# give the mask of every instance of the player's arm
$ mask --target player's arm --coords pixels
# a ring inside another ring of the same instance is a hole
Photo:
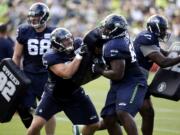
[[[163,49],[160,49],[160,51],[164,56],[168,56],[169,52]]]
[[[82,59],[82,55],[81,57],[78,53],[73,60],[74,61],[72,61],[68,63],[62,63],[53,65],[49,67],[52,72],[56,74],[56,75],[61,77],[64,78],[70,78],[75,74],[78,69]]]
[[[94,65],[93,69],[94,67],[93,72],[94,72],[98,73],[109,79],[114,80],[120,80],[124,77],[125,65],[125,60],[121,59],[115,59],[117,60],[113,60],[110,62],[111,68],[112,69],[104,69],[100,66],[98,65]]]
[[[160,49],[155,46],[141,46],[141,48],[140,48],[145,57],[149,57],[149,59],[150,59],[158,65],[163,68],[167,67],[172,66],[180,62],[180,56],[179,56],[175,58],[171,58],[167,57],[161,53]]]
[[[110,61],[111,69],[107,70],[107,69],[102,71],[102,74],[103,76],[112,80],[121,80],[124,76],[125,65],[125,61],[121,59],[122,60],[112,60],[111,63]]]
[[[16,43],[13,55],[12,59],[15,63],[16,65],[20,66],[20,62],[23,54],[23,45],[19,44],[21,43],[16,42]]]
[[[180,57],[179,56],[175,58],[170,58],[165,56],[161,53],[160,52],[158,53],[159,52],[155,52],[150,54],[149,55],[148,57],[157,64],[161,67],[163,68],[167,67],[172,66],[180,62]]]

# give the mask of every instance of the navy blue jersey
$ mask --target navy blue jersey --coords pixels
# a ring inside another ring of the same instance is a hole
[[[53,90],[53,93],[55,97],[60,98],[66,98],[71,96],[73,92],[79,88],[79,85],[75,84],[72,79],[73,78],[64,78],[60,77],[55,74],[50,70],[48,70],[49,72],[49,77],[48,81],[47,86],[49,89]],[[43,62],[46,67],[48,68],[54,65],[62,63],[67,63],[73,60],[75,56],[74,52],[68,54],[64,52],[59,52],[53,49],[48,52],[44,54],[43,58]],[[80,41],[79,39],[74,41],[74,47],[77,48],[80,46],[81,42],[80,43],[81,39]]]
[[[18,42],[22,45],[23,45],[24,49],[23,55],[24,53],[23,67],[25,71],[33,73],[40,73],[47,72],[45,68],[42,63],[42,55],[49,49],[51,44],[49,38],[50,40],[50,34],[54,29],[54,27],[51,27],[47,26],[43,32],[36,32],[34,28],[27,24],[23,24],[18,27],[17,34],[17,38],[16,38]]]
[[[0,37],[0,61],[5,58],[11,58],[13,54],[13,52],[14,42],[9,38]]]
[[[140,48],[142,47],[140,46],[158,46],[156,47],[160,48],[159,45],[158,37],[156,36],[152,33],[148,31],[142,31],[142,32],[138,34],[133,43],[137,57],[139,65],[143,67],[144,68],[149,71],[153,63],[148,57],[144,56]]]
[[[134,51],[134,49],[128,37],[120,37],[122,38],[117,38],[109,41],[106,43],[105,44],[103,48],[103,56],[105,60],[107,65],[111,68],[110,65],[110,61],[118,59],[122,59],[125,60],[126,65],[125,68],[125,72],[123,80],[133,80],[134,77],[143,77],[143,74],[141,72],[136,60],[136,55]],[[116,81],[111,81],[114,82]],[[122,83],[122,80],[121,81]]]

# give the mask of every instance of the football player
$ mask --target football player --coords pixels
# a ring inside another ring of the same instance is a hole
[[[9,37],[7,33],[8,33],[7,26],[7,24],[1,23],[0,24],[0,61],[5,58],[11,58],[13,54],[14,41]]]
[[[18,27],[17,32],[17,36],[16,38],[17,42],[15,46],[15,50],[13,56],[13,60],[19,67],[22,59],[23,70],[26,75],[30,78],[32,83],[22,98],[17,110],[26,128],[28,128],[30,125],[32,121],[33,117],[31,113],[32,108],[36,108],[36,98],[40,100],[43,92],[43,88],[48,77],[48,73],[44,66],[43,67],[42,59],[42,55],[47,51],[48,51],[51,45],[50,38],[50,33],[53,31],[54,27],[48,26],[47,27],[47,22],[49,15],[49,8],[43,3],[35,3],[30,7],[28,15],[28,24],[23,24]],[[52,135],[54,134],[55,126],[55,120],[52,116],[52,118],[47,124],[46,131],[47,135]]]
[[[180,56],[173,58],[166,57],[168,53],[168,52],[160,48],[159,42],[163,41],[167,41],[170,35],[171,34],[167,32],[168,30],[168,22],[166,18],[160,15],[153,15],[148,18],[146,26],[147,29],[139,33],[136,37],[134,41],[134,46],[137,57],[139,64],[142,68],[142,72],[143,70],[145,75],[148,79],[148,74],[154,62],[158,65],[163,68],[171,66],[176,64],[180,62]],[[140,109],[140,113],[142,117],[142,126],[141,128],[143,135],[152,135],[153,133],[154,119],[154,111],[153,106],[151,100],[149,91],[147,91],[142,108]]]
[[[135,123],[133,118],[137,113],[143,102],[144,97],[147,90],[147,83],[145,77],[141,71],[136,59],[136,54],[135,54],[133,46],[127,33],[127,29],[128,25],[126,20],[122,15],[111,14],[104,19],[102,27],[102,33],[104,38],[109,39],[103,46],[103,57],[107,65],[103,70],[98,64],[94,64],[92,68],[94,73],[98,73],[111,80],[110,89],[107,96],[105,105],[101,112],[101,116],[103,119],[107,129],[110,135],[120,135],[123,133],[119,127],[119,122],[123,126],[125,130],[128,135],[138,135],[137,127]]]
[[[52,50],[43,56],[43,61],[49,72],[49,78],[46,84],[44,93],[41,101],[39,105],[36,110],[36,115],[33,120],[32,124],[28,130],[28,135],[39,135],[41,129],[46,122],[55,114],[59,112],[64,111],[66,115],[71,121],[74,124],[81,124],[86,125],[86,129],[83,134],[88,135],[92,135],[97,128],[99,119],[95,109],[89,97],[85,93],[83,89],[78,84],[74,83],[72,77],[77,71],[79,67],[82,60],[87,52],[86,46],[77,44],[81,43],[74,40],[73,36],[70,31],[64,28],[56,28],[51,34],[51,38]],[[76,46],[81,46],[75,50]]]

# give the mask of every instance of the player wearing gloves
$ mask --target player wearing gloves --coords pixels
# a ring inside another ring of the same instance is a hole
[[[110,79],[111,81],[110,85],[110,89],[107,96],[105,105],[101,112],[101,116],[103,119],[106,127],[110,135],[120,135],[123,133],[119,127],[119,121],[125,130],[128,135],[138,135],[137,127],[133,118],[141,107],[146,92],[147,86],[146,80],[139,67],[136,60],[136,55],[128,35],[127,32],[127,23],[124,17],[115,14],[111,14],[105,18],[102,27],[102,33],[104,38],[110,39],[103,46],[103,57],[107,65],[106,69],[101,68],[98,64],[93,65],[92,70],[96,73],[102,74],[105,77]]]
[[[94,132],[99,120],[95,109],[89,97],[85,93],[83,89],[72,81],[72,77],[77,71],[83,58],[86,54],[86,46],[82,45],[75,53],[75,49],[78,43],[74,39],[72,35],[67,29],[63,28],[56,28],[51,34],[51,38],[52,50],[44,55],[43,60],[44,64],[47,68],[49,72],[49,78],[46,84],[44,93],[41,101],[39,105],[36,110],[36,114],[30,127],[27,134],[30,135],[39,135],[41,129],[46,122],[55,114],[59,112],[64,111],[67,116],[73,124],[81,124],[86,125],[85,131],[85,135],[92,135]]]
[[[153,63],[155,63],[162,68],[169,67],[179,63],[180,61],[180,56],[173,58],[171,58],[167,57],[168,52],[164,50],[160,47],[160,42],[164,40],[164,42],[168,40],[170,36],[170,33],[168,33],[168,22],[166,18],[160,15],[153,15],[148,18],[148,20],[146,24],[146,30],[144,30],[137,35],[134,41],[134,46],[139,64],[142,68],[142,70],[147,78],[151,67],[152,67]],[[154,119],[154,109],[151,100],[149,91],[147,91],[143,104],[142,108],[140,109],[140,113],[142,117],[142,127],[141,127],[143,135],[152,135],[153,133]]]

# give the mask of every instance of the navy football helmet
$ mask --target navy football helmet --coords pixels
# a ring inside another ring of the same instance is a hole
[[[74,50],[74,40],[73,36],[70,31],[65,28],[56,28],[51,34],[50,40],[51,42],[52,48],[60,52],[64,51],[68,53]]]
[[[114,14],[111,14],[107,16],[102,22],[101,28],[102,30],[102,37],[106,39],[119,37],[124,36],[126,35],[126,31],[127,31],[128,24],[126,20],[123,16]]]
[[[28,21],[31,26],[37,29],[40,28],[45,25],[48,19],[49,15],[49,8],[43,3],[37,2],[39,3],[35,3],[30,7],[28,15]]]
[[[150,17],[149,17],[147,22],[147,26],[146,26],[148,31],[152,32],[153,33],[162,41],[168,40],[170,36],[170,33],[167,32],[168,27],[168,23],[166,18],[162,16],[158,15],[154,15]]]

